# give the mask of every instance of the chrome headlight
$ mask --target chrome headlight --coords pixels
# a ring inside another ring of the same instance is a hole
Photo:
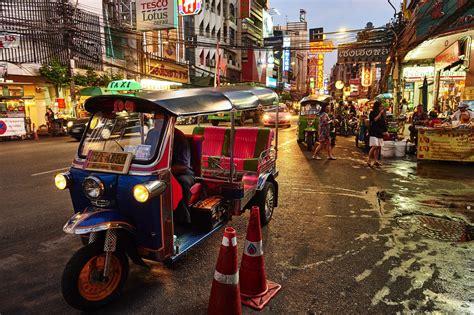
[[[65,172],[67,173],[60,173],[55,175],[55,184],[58,189],[63,190],[69,187],[70,187],[71,181],[71,177],[69,172]]]
[[[67,123],[67,127],[70,128],[72,127],[74,123],[72,122],[74,121],[70,121]]]
[[[91,199],[96,199],[100,198],[103,194],[105,189],[103,182],[98,178],[93,176],[88,176],[90,177],[85,178],[82,185],[83,189],[84,192],[87,197]]]
[[[163,193],[166,189],[166,183],[162,181],[158,180],[154,181],[146,182],[144,183],[135,185],[133,189],[133,195],[136,201],[140,202],[141,203],[147,202],[149,199],[159,195]]]

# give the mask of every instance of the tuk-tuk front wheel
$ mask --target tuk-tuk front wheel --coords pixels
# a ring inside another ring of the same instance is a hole
[[[112,253],[110,261],[108,276],[104,278],[103,274],[106,258],[101,242],[85,245],[73,255],[67,264],[63,273],[61,286],[63,296],[68,304],[77,309],[86,311],[100,308],[118,297],[121,292],[128,275],[129,269],[128,259],[124,252],[119,250]]]
[[[275,200],[276,196],[275,191],[275,187],[272,182],[266,182],[262,190],[257,192],[254,198],[255,202],[252,205],[258,206],[260,210],[260,221],[262,227],[268,224],[272,218],[275,206]]]

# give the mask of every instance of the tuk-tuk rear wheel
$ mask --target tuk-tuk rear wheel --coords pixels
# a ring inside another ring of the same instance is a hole
[[[266,182],[262,190],[256,193],[254,201],[252,205],[259,207],[260,211],[260,221],[262,227],[268,224],[272,218],[275,206],[275,200],[276,196],[275,191],[275,187],[272,182]]]
[[[308,151],[312,151],[314,143],[313,138],[313,133],[308,133],[310,132],[306,133],[305,141],[306,143],[307,149]]]
[[[105,254],[101,242],[97,242],[87,245],[78,250],[71,258],[67,264],[63,273],[61,286],[63,296],[67,303],[73,307],[80,310],[93,310],[101,307],[105,305],[118,297],[121,292],[128,275],[129,267],[128,259],[125,253],[120,250],[113,252],[110,261],[108,277],[104,280],[103,273],[105,262]]]

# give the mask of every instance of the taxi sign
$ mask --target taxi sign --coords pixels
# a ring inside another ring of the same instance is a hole
[[[191,15],[196,15],[200,13],[202,8],[202,0],[178,0],[178,10],[179,14],[184,16]]]

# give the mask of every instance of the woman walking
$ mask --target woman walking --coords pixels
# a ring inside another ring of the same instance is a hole
[[[327,105],[322,105],[319,118],[319,144],[316,148],[314,152],[312,157],[317,160],[321,160],[321,157],[318,156],[319,151],[325,147],[326,147],[328,158],[328,160],[336,160],[332,153],[331,141],[330,132],[330,119],[327,113]]]
[[[373,165],[380,166],[381,164],[378,160],[381,151],[381,147],[383,147],[383,136],[387,129],[385,118],[385,110],[383,105],[379,101],[375,101],[371,112],[369,115],[369,123],[370,121],[369,130],[369,144],[371,148],[369,152],[368,159],[368,165],[372,167]]]

